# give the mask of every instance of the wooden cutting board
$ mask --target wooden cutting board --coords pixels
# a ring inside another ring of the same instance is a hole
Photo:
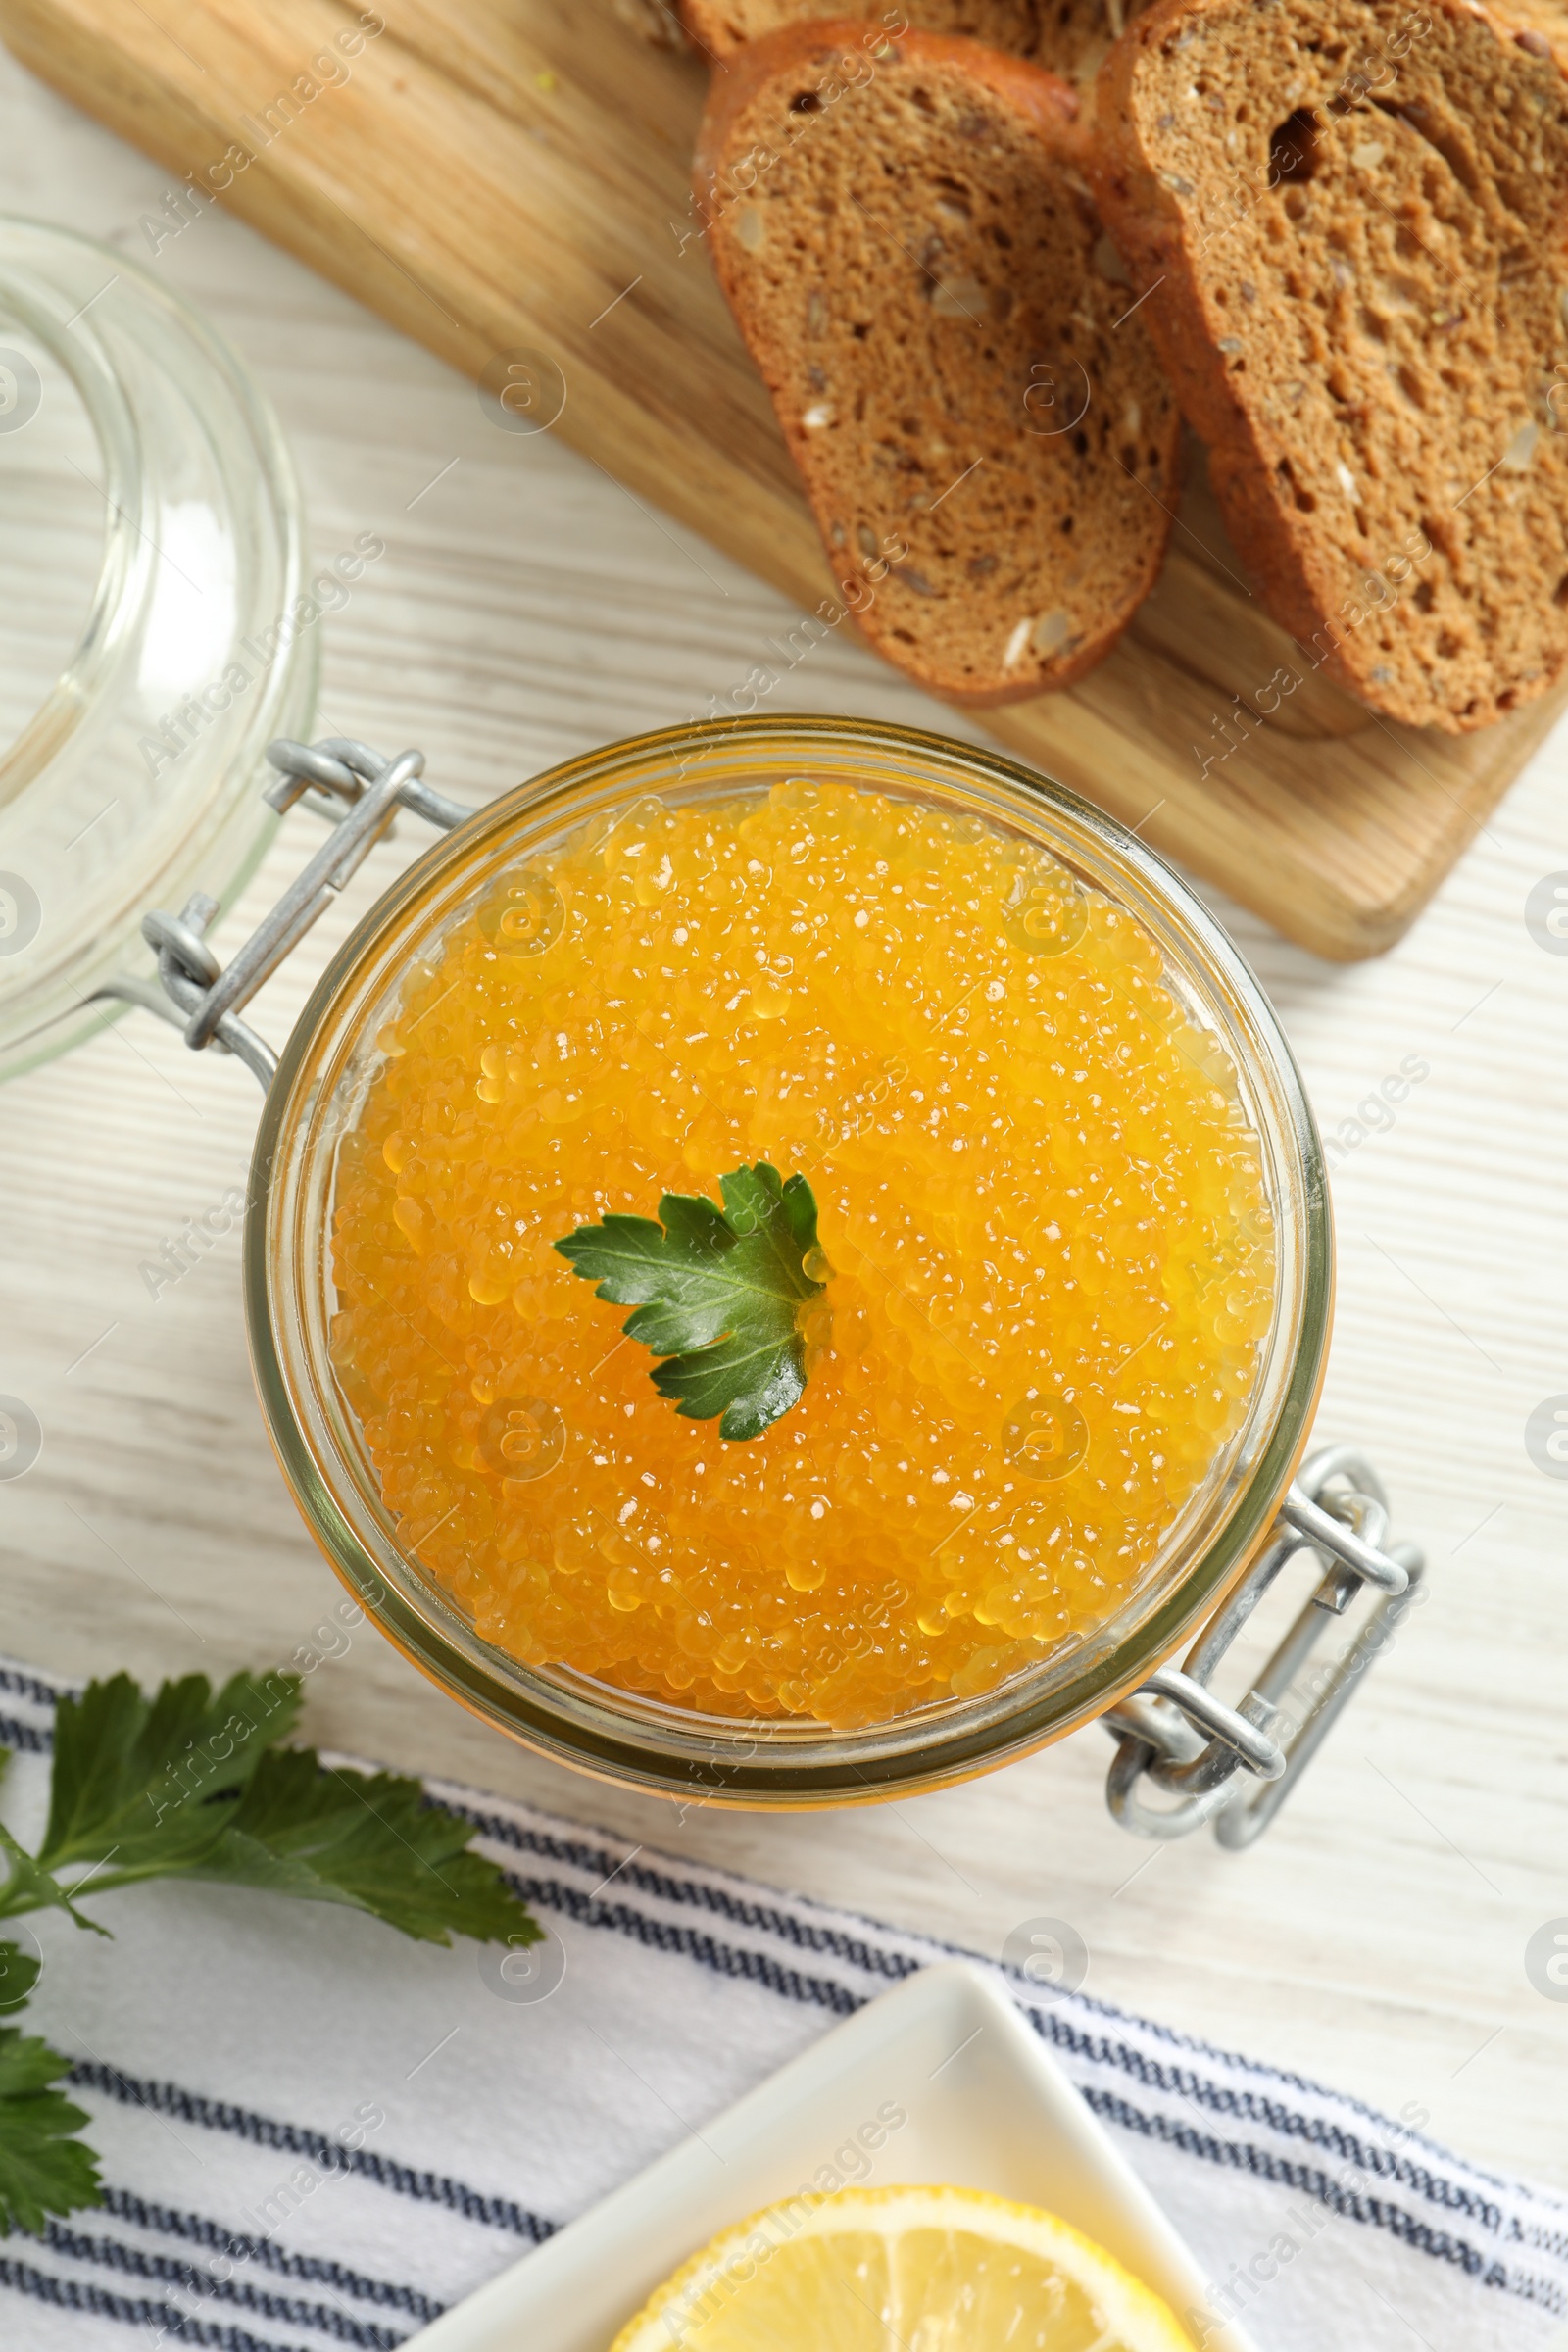
[[[183,177],[192,173],[254,224],[472,377],[521,349],[541,355],[566,393],[556,430],[644,499],[710,539],[810,611],[832,583],[768,403],[715,287],[687,198],[687,167],[707,81],[707,61],[643,38],[609,0],[385,0],[378,15],[327,0],[160,0],[155,12],[118,0],[0,0],[0,32],[25,65]],[[1459,739],[1389,724],[1312,675],[1257,724],[1276,671],[1305,662],[1252,600],[1197,467],[1159,584],[1109,660],[1074,688],[984,715],[987,728],[1015,753],[1089,796],[1303,945],[1339,960],[1378,953],[1401,935],[1553,721],[1563,697],[1536,702],[1494,728]],[[663,21],[662,0],[618,0],[626,15]]]

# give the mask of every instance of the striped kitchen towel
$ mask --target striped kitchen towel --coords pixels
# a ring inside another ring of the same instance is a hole
[[[546,2000],[504,1977],[496,1948],[415,1946],[362,1916],[214,1886],[149,1886],[114,1895],[111,1942],[34,1914],[46,1967],[27,2021],[76,2059],[73,2081],[108,2183],[104,2205],[0,2243],[0,2344],[9,2352],[105,2352],[142,2336],[229,2352],[386,2352],[710,2118],[825,2030],[949,1948],[448,1784],[430,1783],[430,1800],[468,1816],[551,1933],[541,1958],[560,1980]],[[1568,2315],[1568,2204],[1490,2177],[1355,2101],[1073,1994],[1041,2006],[1015,1976],[1012,1994],[1267,2352],[1546,2352]],[[26,1838],[41,1829],[56,1683],[22,1669],[0,1670],[0,1739],[16,1752],[6,1786],[6,1818]]]

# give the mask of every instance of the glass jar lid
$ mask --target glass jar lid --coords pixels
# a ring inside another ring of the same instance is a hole
[[[107,979],[153,969],[138,927],[147,907],[205,892],[223,905],[239,891],[276,820],[260,794],[268,740],[309,726],[318,659],[299,487],[273,414],[237,356],[191,306],[119,252],[48,224],[0,218],[0,503],[13,570],[6,602],[69,612],[72,542],[83,554],[87,610],[58,675],[35,677],[42,701],[24,709],[15,688],[0,718],[0,1076],[61,1052],[122,1008],[93,997]]]

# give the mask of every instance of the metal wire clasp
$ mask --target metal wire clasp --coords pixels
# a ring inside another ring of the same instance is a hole
[[[1153,1839],[1176,1839],[1212,1819],[1218,1843],[1235,1850],[1250,1843],[1271,1821],[1365,1671],[1413,1603],[1424,1572],[1423,1555],[1410,1544],[1384,1548],[1388,1503],[1376,1472],[1356,1448],[1339,1446],[1313,1454],[1287,1493],[1267,1544],[1180,1668],[1164,1667],[1101,1720],[1119,1743],[1107,1780],[1107,1800],[1113,1816],[1132,1833]],[[1237,1709],[1219,1702],[1207,1686],[1214,1671],[1281,1571],[1303,1550],[1317,1556],[1322,1581]],[[1335,1661],[1316,1670],[1300,1714],[1288,1722],[1279,1704],[1301,1674],[1324,1629],[1366,1586],[1379,1595],[1374,1609]],[[1177,1800],[1161,1807],[1148,1801],[1151,1786]]]
[[[179,1026],[193,1052],[212,1046],[240,1057],[267,1092],[277,1069],[277,1054],[238,1013],[336,898],[402,807],[442,830],[453,830],[473,812],[421,782],[424,755],[410,749],[389,760],[354,739],[326,738],[312,748],[285,738],[270,744],[267,757],[280,774],[263,797],[282,814],[303,797],[336,828],[224,968],[203,936],[219,909],[218,902],[202,892],[191,897],[177,916],[157,909],[142,919],[142,936],[158,953],[158,983],[121,975],[94,993],[137,1004]]]

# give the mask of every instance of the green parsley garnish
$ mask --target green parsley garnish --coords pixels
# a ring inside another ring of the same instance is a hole
[[[41,2038],[10,2027],[0,2029],[0,2227],[42,2235],[47,2216],[101,2202],[101,2187],[95,2155],[74,2135],[89,2120],[86,2114],[53,2085],[74,2063]],[[11,1984],[20,1965],[37,1967],[13,1944],[0,1944],[0,1962]]]
[[[49,1820],[36,1856],[0,1826],[0,1850],[9,1865],[0,1888],[0,1918],[63,1907],[79,1927],[107,1933],[78,1908],[77,1899],[155,1878],[202,1879],[358,1907],[415,1938],[448,1945],[453,1935],[521,1946],[544,1935],[496,1864],[467,1850],[475,1829],[427,1802],[416,1779],[322,1766],[314,1750],[277,1746],[301,1712],[301,1677],[241,1672],[216,1694],[203,1675],[166,1683],[150,1701],[123,1673],[58,1701]],[[89,2119],[52,2085],[74,2062],[9,2024],[0,2028],[0,2232],[43,2230],[46,2216],[100,2202],[96,2158],[74,2135]],[[39,1973],[34,1955],[0,1939],[0,2015],[24,2005]]]
[[[598,1283],[601,1299],[638,1306],[622,1329],[665,1359],[651,1375],[654,1385],[687,1418],[721,1416],[718,1435],[729,1442],[754,1439],[800,1401],[808,1379],[797,1310],[825,1287],[805,1272],[806,1257],[817,1249],[815,1200],[807,1180],[798,1174],[786,1181],[765,1161],[721,1177],[722,1212],[707,1196],[664,1195],[657,1221],[612,1212],[600,1225],[581,1227],[555,1245],[582,1278]]]

